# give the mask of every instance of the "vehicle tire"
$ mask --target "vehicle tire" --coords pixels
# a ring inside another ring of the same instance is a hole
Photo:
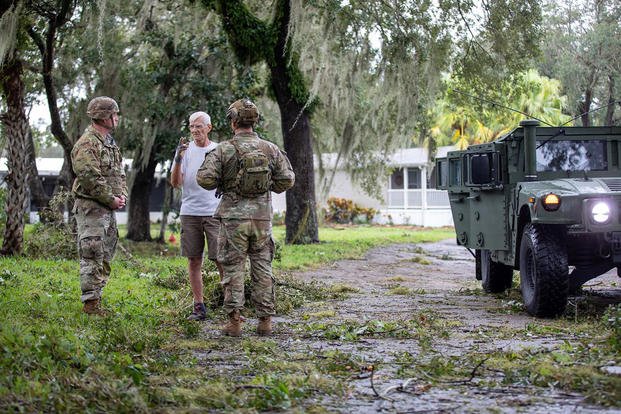
[[[504,264],[495,262],[491,260],[491,254],[490,250],[480,250],[480,272],[483,290],[489,293],[500,293],[511,287],[513,276],[513,268]]]
[[[568,263],[566,247],[562,233],[557,227],[533,224],[527,224],[524,229],[520,246],[520,283],[523,300],[528,314],[539,317],[553,317],[563,313],[567,304],[568,292]]]
[[[475,274],[476,280],[482,280],[481,271],[481,250],[477,249],[476,251],[475,249]]]

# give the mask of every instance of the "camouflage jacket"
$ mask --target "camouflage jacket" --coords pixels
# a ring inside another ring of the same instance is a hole
[[[76,175],[73,185],[72,190],[76,198],[92,199],[107,207],[112,203],[114,196],[127,196],[127,190],[125,172],[123,168],[121,152],[110,134],[105,137],[91,125],[86,130],[79,140],[74,145],[71,154],[73,170]]]
[[[236,193],[236,179],[239,168],[236,150],[231,141],[235,140],[239,147],[244,151],[254,148],[258,148],[266,155],[270,162],[272,184],[270,190],[276,193],[280,193],[292,187],[296,178],[286,154],[279,149],[276,145],[261,139],[254,132],[237,134],[231,140],[220,143],[215,150],[206,155],[204,162],[197,172],[197,183],[202,187],[208,190],[218,189],[224,194],[214,216],[229,219],[241,219],[272,220],[271,192],[267,192],[256,197],[242,197]]]

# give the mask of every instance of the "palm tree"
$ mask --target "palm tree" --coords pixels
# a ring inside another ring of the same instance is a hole
[[[0,64],[0,86],[6,105],[6,112],[0,115],[0,120],[4,126],[7,141],[8,157],[8,168],[9,172],[5,180],[7,185],[6,216],[6,222],[3,242],[0,251],[0,255],[13,255],[21,253],[23,241],[24,221],[24,215],[26,208],[28,181],[26,142],[29,124],[24,109],[24,83],[22,79],[22,64],[18,56],[14,55],[8,59],[3,60]]]

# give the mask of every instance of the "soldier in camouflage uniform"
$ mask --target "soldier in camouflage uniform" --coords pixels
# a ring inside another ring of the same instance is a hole
[[[253,129],[259,117],[257,108],[250,100],[242,99],[230,105],[227,114],[234,135],[231,140],[220,143],[216,149],[207,155],[197,174],[197,183],[208,191],[217,188],[222,197],[215,214],[221,221],[218,242],[218,260],[223,266],[224,309],[229,317],[222,333],[232,336],[241,336],[241,324],[240,313],[244,305],[244,282],[246,258],[250,257],[252,289],[251,298],[255,306],[259,322],[257,329],[258,335],[270,335],[272,331],[271,316],[275,314],[275,297],[271,263],[274,255],[274,246],[271,221],[272,215],[271,192],[281,193],[293,186],[295,176],[287,156],[275,145],[259,138]]]
[[[96,97],[89,102],[86,114],[93,120],[82,136],[75,144],[71,153],[73,169],[76,176],[72,190],[75,197],[74,212],[77,221],[80,270],[81,299],[84,304],[83,309],[84,313],[101,315],[106,313],[101,307],[102,290],[110,276],[110,263],[113,257],[118,239],[118,231],[114,210],[125,207],[127,195],[127,189],[121,153],[110,133],[116,128],[119,119],[118,115],[119,109],[117,103],[109,97]]]

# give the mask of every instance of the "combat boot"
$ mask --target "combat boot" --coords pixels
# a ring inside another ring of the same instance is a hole
[[[239,310],[236,310],[229,313],[229,318],[227,324],[223,327],[222,332],[226,335],[230,336],[237,337],[241,336],[241,319]]]
[[[204,303],[194,303],[193,310],[193,312],[189,315],[187,319],[191,321],[200,321],[205,320],[206,316],[206,309]]]
[[[268,336],[272,334],[272,331],[271,316],[265,316],[259,318],[259,322],[257,328],[257,334],[263,336]]]
[[[101,308],[101,300],[102,299],[98,298],[97,299],[93,299],[85,301],[83,307],[83,312],[90,315],[104,316],[108,314],[108,312]]]

